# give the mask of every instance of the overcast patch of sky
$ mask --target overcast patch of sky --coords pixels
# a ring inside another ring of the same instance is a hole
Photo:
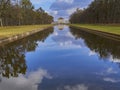
[[[41,7],[45,10],[49,10],[49,9],[53,2],[55,2],[55,0],[30,0],[34,6],[36,10],[37,9],[40,7]]]
[[[60,17],[62,17],[68,19],[71,13],[72,14],[76,9],[77,8],[86,8],[91,2],[92,1],[94,0],[31,0],[31,1],[35,7],[36,8],[42,7],[43,9],[51,15],[54,16],[55,20]]]

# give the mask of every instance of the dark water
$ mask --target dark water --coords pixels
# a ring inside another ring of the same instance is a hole
[[[66,26],[62,28],[61,26],[56,26],[53,28],[51,28],[47,30],[41,31],[40,33],[33,35],[21,40],[8,44],[5,46],[0,47],[0,90],[120,90],[120,42],[115,41],[111,40],[92,34],[76,29]]]

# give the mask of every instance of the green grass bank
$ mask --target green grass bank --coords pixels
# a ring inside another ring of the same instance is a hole
[[[43,30],[43,29],[51,26],[53,25],[48,24],[50,25],[31,25],[17,26],[10,26],[4,27],[0,27],[0,39],[5,38],[6,38],[16,35],[21,34],[32,31],[37,30]]]
[[[86,29],[99,31],[108,33],[120,35],[120,24],[109,24],[107,25],[108,24],[104,25],[100,24],[102,25],[94,24],[70,24],[70,26],[72,26],[80,28],[86,28]]]

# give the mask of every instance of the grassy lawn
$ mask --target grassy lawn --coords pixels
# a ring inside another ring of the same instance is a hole
[[[84,28],[95,30],[106,32],[120,35],[120,24],[114,25],[104,25],[90,24],[71,24],[71,26],[74,26]]]
[[[0,40],[2,38],[9,37],[13,35],[20,34],[31,31],[36,30],[37,30],[51,26],[53,25],[26,25],[24,26],[10,26],[4,27],[0,27]]]

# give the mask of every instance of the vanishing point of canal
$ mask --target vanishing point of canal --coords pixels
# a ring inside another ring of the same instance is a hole
[[[62,26],[54,26],[54,27],[40,32],[36,34],[29,36],[21,40],[16,41],[0,47],[0,90],[120,90],[120,42],[112,40],[86,32],[82,30],[73,28],[68,26],[60,27]]]

